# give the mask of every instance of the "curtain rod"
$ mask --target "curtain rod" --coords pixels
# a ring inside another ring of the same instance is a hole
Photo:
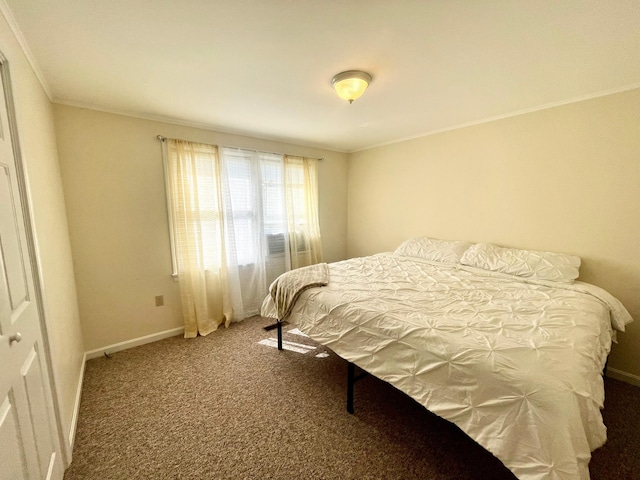
[[[223,145],[222,147],[225,148],[257,152],[265,153],[277,155],[287,155],[289,154],[284,154],[280,152],[271,152],[252,149],[237,147],[227,146]],[[163,142],[169,139],[176,140],[181,140],[179,139],[169,138],[161,135],[157,135],[156,137],[159,141]],[[313,158],[321,162],[325,161],[323,157],[319,158],[313,157],[305,157],[308,158]],[[301,156],[299,155],[290,155],[293,156]]]

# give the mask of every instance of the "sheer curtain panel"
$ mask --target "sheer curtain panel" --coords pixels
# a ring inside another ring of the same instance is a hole
[[[274,230],[285,231],[284,210],[282,205],[279,217],[274,220],[270,214],[272,203],[278,203],[277,196],[268,191],[268,185],[271,181],[273,167],[282,171],[282,156],[278,155],[235,148],[222,147],[223,197],[225,212],[225,238],[233,307],[235,317],[242,318],[258,314],[263,300],[266,295],[271,275],[279,275],[287,270],[283,268],[273,272],[267,241],[267,234],[271,234]],[[267,270],[271,273],[268,279]]]
[[[216,146],[170,139],[165,140],[165,155],[170,222],[175,250],[174,254],[179,282],[185,329],[184,337],[194,337],[198,335],[206,335],[217,329],[219,325],[232,320],[232,311],[226,260],[221,167]]]
[[[284,156],[284,186],[286,202],[289,247],[291,268],[298,268],[322,262],[322,250],[318,212],[317,159],[292,156]]]

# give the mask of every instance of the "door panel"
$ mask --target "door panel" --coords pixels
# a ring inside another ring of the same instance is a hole
[[[4,208],[0,208],[0,237],[2,240],[2,256],[4,260],[5,267],[6,283],[8,288],[10,307],[12,311],[17,310],[21,304],[28,300],[26,280],[26,276],[18,232],[19,232],[16,213],[13,209],[8,207],[13,206],[12,195],[11,181],[9,169],[7,165],[3,165],[0,171],[0,203]]]
[[[29,422],[33,427],[35,439],[36,450],[38,454],[41,475],[49,470],[49,465],[54,458],[52,459],[51,445],[53,445],[53,440],[48,420],[46,399],[44,390],[45,380],[42,374],[41,361],[37,352],[37,343],[31,350],[21,370],[21,374],[26,393],[27,404],[29,407]]]
[[[0,475],[3,478],[13,478],[18,479],[27,478],[27,472],[25,456],[23,449],[23,444],[17,423],[17,415],[15,407],[12,401],[12,392],[8,392],[0,404],[0,446],[0,468],[2,471]]]

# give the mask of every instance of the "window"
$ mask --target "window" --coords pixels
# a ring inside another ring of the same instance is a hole
[[[222,163],[228,184],[226,200],[233,225],[233,235],[235,239],[237,262],[241,265],[253,264],[260,261],[265,256],[284,252],[284,244],[278,246],[279,239],[284,240],[284,234],[287,230],[286,213],[284,198],[284,167],[282,155],[223,147],[222,152]]]
[[[189,302],[203,309],[215,288],[225,318],[233,317],[242,318],[257,313],[272,281],[287,270],[322,261],[317,209],[316,160],[226,147],[219,149],[215,146],[168,139],[164,152],[172,251],[174,262],[174,276],[187,279],[180,285],[183,303]],[[205,315],[197,312],[194,317]],[[201,281],[207,285],[198,286]]]

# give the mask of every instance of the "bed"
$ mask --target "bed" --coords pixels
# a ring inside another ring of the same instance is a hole
[[[287,272],[273,283],[261,314],[287,321],[341,357],[403,391],[432,412],[452,422],[499,459],[520,479],[588,479],[591,452],[606,442],[606,431],[600,411],[604,403],[603,371],[614,335],[633,319],[619,301],[601,288],[576,280],[581,259],[569,255],[504,248],[489,244],[470,244],[419,237],[407,240],[395,251]]]

